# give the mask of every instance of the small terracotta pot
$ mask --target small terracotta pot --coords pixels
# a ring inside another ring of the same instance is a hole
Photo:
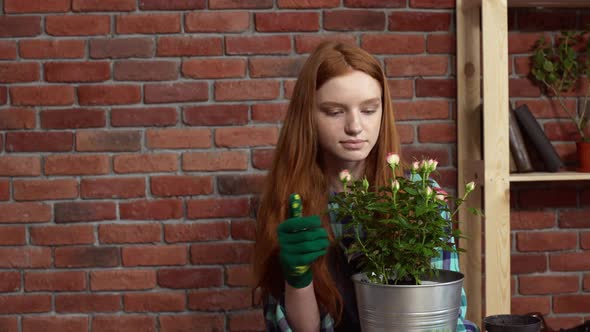
[[[590,172],[590,142],[586,141],[578,141],[580,142],[576,142],[577,151],[578,165],[577,171],[580,172]]]

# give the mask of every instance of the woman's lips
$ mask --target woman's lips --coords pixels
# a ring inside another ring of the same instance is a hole
[[[362,140],[348,140],[346,141],[341,141],[340,143],[345,149],[350,150],[358,150],[362,149],[366,141]]]

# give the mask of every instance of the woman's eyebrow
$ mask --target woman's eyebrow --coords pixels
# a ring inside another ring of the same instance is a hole
[[[319,104],[319,107],[346,107],[347,105],[336,102],[331,101],[327,101]],[[360,103],[361,107],[362,106],[369,104],[379,103],[381,102],[381,98],[376,97],[378,98],[374,98],[368,99]]]

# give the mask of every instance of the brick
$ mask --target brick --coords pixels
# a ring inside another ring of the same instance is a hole
[[[511,314],[518,314],[522,315],[531,313],[532,312],[538,312],[545,315],[550,312],[550,308],[551,298],[548,296],[529,296],[525,297],[511,297]]]
[[[388,80],[388,85],[392,98],[399,98],[397,99],[406,98],[413,98],[414,94],[414,80],[406,79],[396,79],[394,80]]]
[[[132,104],[141,102],[141,87],[137,85],[132,85],[119,84],[115,85],[86,85],[78,87],[78,97],[80,105],[105,105],[128,104]]]
[[[194,56],[209,56],[222,55],[222,39],[217,37],[167,37],[163,36],[163,37],[158,38],[157,47],[157,55],[161,57],[171,57]]]
[[[50,40],[34,40],[30,39],[28,40],[19,40],[19,54],[21,58],[30,59],[54,59],[59,58],[68,59],[83,58],[85,54],[85,40],[58,40],[54,39]]]
[[[226,54],[231,55],[267,54],[289,54],[292,50],[290,37],[285,35],[265,36],[260,35],[258,36],[229,36],[225,37],[225,50]]]
[[[543,125],[543,129],[546,135],[549,140],[569,140],[573,139],[578,140],[580,139],[579,135],[575,127],[574,123],[560,121],[562,122],[545,122]]]
[[[3,331],[4,332],[19,332],[19,324],[16,316],[14,317],[0,317],[0,327],[2,327]]]
[[[510,215],[510,222],[512,230],[529,230],[536,229],[553,228],[555,225],[556,216],[554,211],[512,211]]]
[[[4,179],[6,180],[0,180],[0,201],[6,201],[10,199],[10,183],[8,179]]]
[[[17,52],[16,41],[0,41],[0,59],[5,60],[12,60],[16,59]]]
[[[397,101],[395,104],[395,117],[396,121],[415,120],[425,120],[448,119],[450,118],[450,105],[449,101],[432,99],[433,100],[420,100],[405,102],[407,101]]]
[[[273,0],[209,0],[209,8],[212,9],[268,9],[273,7]]]
[[[274,149],[257,149],[252,151],[252,164],[254,168],[263,170],[267,170],[271,167],[274,155]]]
[[[227,198],[223,199],[204,199],[187,201],[187,219],[211,218],[232,217],[243,217],[249,215],[249,203],[248,199],[240,198]]]
[[[113,70],[114,70],[114,79],[122,81],[157,81],[176,80],[179,74],[178,65],[176,62],[170,61],[146,61],[124,60],[115,62]]]
[[[554,296],[553,303],[553,309],[554,313],[580,313],[582,312],[587,313],[590,306],[590,295],[561,295],[557,296]]]
[[[207,148],[211,147],[211,133],[210,129],[194,129],[190,128],[186,129],[181,128],[177,129],[159,129],[161,130],[149,129],[146,133],[146,146],[151,149],[176,149],[199,148]]]
[[[0,83],[13,83],[30,82],[39,81],[40,77],[39,71],[40,67],[38,63],[30,62],[0,62]]]
[[[286,103],[279,103],[281,104],[274,103],[270,104],[267,103],[263,104],[258,104],[252,105],[251,117],[252,121],[256,122],[275,123],[279,123],[284,121],[287,112],[288,104]]]
[[[149,246],[144,246],[124,247],[122,252],[123,266],[155,266],[178,265],[185,265],[188,261],[188,252],[186,246],[176,245],[153,245]]]
[[[217,147],[235,147],[252,146],[275,145],[278,139],[278,130],[274,127],[241,127],[239,128],[235,127],[233,128],[217,128],[215,134],[215,142]]]
[[[196,223],[170,224],[164,225],[165,239],[167,243],[183,242],[204,241],[223,240],[228,238],[230,234],[230,224],[224,221],[218,222]]]
[[[246,170],[248,166],[248,157],[246,153],[241,151],[216,151],[214,152],[192,152],[183,154],[182,163],[182,169],[185,171],[219,171],[242,170]]]
[[[438,54],[442,53],[447,54],[456,54],[456,39],[454,35],[448,34],[433,34],[427,36],[427,44],[426,49],[428,53],[433,54]]]
[[[589,218],[590,210],[586,209],[579,210],[569,210],[559,211],[559,228],[590,228],[590,222]]]
[[[72,86],[58,85],[53,85],[49,86],[26,86],[10,87],[9,91],[12,105],[17,105],[38,106],[42,105],[47,106],[72,105],[74,102],[74,89]]]
[[[74,12],[87,11],[134,11],[136,8],[136,1],[132,0],[72,0],[72,8]]]
[[[90,128],[98,128],[106,126],[106,119],[105,110],[99,109],[73,108],[75,109],[66,109],[44,110],[40,112],[40,116],[41,128],[48,129],[67,129]]]
[[[213,178],[209,176],[174,175],[176,176],[152,176],[150,179],[150,187],[152,195],[162,197],[183,196],[204,195],[213,194]]]
[[[111,32],[111,21],[109,16],[103,15],[68,15],[64,16],[47,16],[45,19],[45,29],[48,34],[54,36],[79,36],[106,35]]]
[[[8,93],[7,92],[7,88],[5,87],[0,87],[0,104],[6,104],[7,102]]]
[[[543,33],[536,32],[532,33],[527,33],[520,32],[516,33],[509,33],[508,38],[508,50],[509,54],[524,53],[531,53],[533,50],[537,42],[540,38],[545,37],[546,42],[550,42],[550,36]]]
[[[125,311],[130,312],[164,312],[183,311],[186,306],[186,296],[182,293],[163,292],[161,291],[157,293],[132,293],[124,295]]]
[[[545,324],[546,328],[559,331],[559,329],[564,328],[573,328],[576,326],[581,325],[584,321],[583,317],[579,316],[578,317],[574,316],[557,317],[553,317],[549,316],[550,317],[545,317]]]
[[[105,155],[51,155],[45,157],[45,175],[92,175],[107,174],[109,171],[109,157]]]
[[[93,244],[95,240],[94,237],[94,227],[90,225],[75,225],[71,226],[44,226],[30,227],[31,244],[40,245],[72,245],[76,244],[80,245],[85,244]]]
[[[509,80],[509,93],[511,97],[540,97],[541,93],[538,87],[529,79],[514,78]]]
[[[227,310],[245,309],[250,307],[252,304],[252,294],[251,289],[245,288],[231,288],[227,289],[201,289],[194,290],[188,293],[188,306],[190,310],[204,311]]]
[[[231,233],[232,239],[237,240],[248,240],[255,241],[256,226],[256,222],[253,220],[233,220],[231,224]]]
[[[52,1],[48,2],[40,0],[6,0],[4,3],[4,13],[36,13],[59,12],[68,12],[70,9],[70,4],[71,0],[60,0]]]
[[[590,232],[585,232],[580,234],[580,245],[582,249],[590,249]]]
[[[21,286],[21,276],[20,272],[14,271],[9,271],[5,272],[0,272],[0,293],[10,292],[14,292],[20,290]],[[0,320],[0,327],[4,327]]]
[[[511,262],[511,274],[520,274],[538,272],[545,272],[547,269],[547,258],[545,254],[512,254],[510,264]]]
[[[356,37],[348,34],[339,34],[335,33],[333,34],[311,35],[307,34],[297,35],[295,37],[295,49],[297,53],[309,53],[313,51],[319,44],[325,41],[332,41],[354,45],[356,46]]]
[[[264,316],[260,310],[247,310],[249,311],[234,312],[230,313],[229,318],[229,327],[230,331],[253,330],[262,331],[265,329]]]
[[[450,143],[456,141],[456,128],[455,124],[443,123],[423,124],[418,127],[418,138],[420,142]]]
[[[164,332],[183,331],[189,331],[191,330],[200,331],[204,330],[209,331],[223,331],[225,324],[225,319],[223,314],[214,314],[192,313],[188,315],[185,314],[181,315],[160,315],[159,322],[160,320],[160,331]],[[220,0],[226,2],[230,1],[235,2],[238,0]],[[209,0],[213,2],[217,0]],[[254,0],[246,0],[250,2]]]
[[[381,11],[359,10],[341,10],[327,11],[323,12],[323,26],[325,30],[336,31],[384,31],[386,24],[386,20],[385,13]]]
[[[23,317],[22,324],[22,332],[49,331],[59,331],[72,332],[76,331],[83,332],[88,331],[88,317],[78,317],[56,316],[35,316],[31,317]]]
[[[407,11],[399,12],[393,12],[388,16],[389,30],[392,31],[449,31],[451,27],[451,13],[433,12],[409,12]]]
[[[577,276],[559,275],[561,276],[519,276],[519,292],[524,295],[538,295],[553,294],[577,292],[579,289],[579,277]]]
[[[156,285],[156,272],[153,270],[104,270],[100,271],[90,271],[90,289],[93,291],[115,291],[138,290],[142,290],[154,288]]]
[[[182,76],[197,79],[204,78],[229,78],[244,77],[246,73],[246,61],[243,59],[233,59],[192,59],[183,61],[182,66]]]
[[[290,80],[289,81],[288,79],[283,81],[284,90],[283,94],[285,99],[291,99],[292,97],[296,81],[292,79]]]
[[[83,152],[110,152],[139,151],[141,148],[141,132],[137,131],[104,131],[82,131],[76,133],[76,150]]]
[[[74,179],[58,179],[52,180],[41,179],[37,180],[13,180],[13,196],[15,200],[45,200],[68,199],[72,199],[78,197],[78,181]]]
[[[290,32],[294,31],[307,32],[312,32],[319,31],[319,13],[313,12],[265,12],[263,13],[255,13],[255,29],[259,32]]]
[[[44,294],[42,295],[0,295],[0,314],[12,314],[35,313],[47,312],[51,310],[51,296]]]
[[[515,107],[518,107],[524,104],[527,104],[532,114],[537,118],[549,118],[553,119],[558,118],[569,118],[568,114],[565,112],[556,100],[533,100],[527,99],[526,101],[522,100],[515,103]],[[575,109],[577,106],[575,100],[562,100],[568,109]]]
[[[215,82],[215,101],[228,101],[251,100],[270,100],[278,98],[280,93],[280,84],[278,81],[258,80],[242,80],[238,81],[221,81]]]
[[[92,332],[104,332],[133,331],[154,332],[156,331],[155,324],[155,317],[139,315],[98,315],[93,317],[92,322]]]
[[[0,226],[0,245],[24,245],[26,242],[26,231],[24,226]]]
[[[417,79],[416,82],[416,96],[423,97],[438,97],[455,98],[457,93],[456,90],[456,84],[455,80],[449,79]]]
[[[221,33],[234,32],[242,32],[248,30],[250,23],[250,16],[248,12],[244,11],[229,11],[217,12],[214,11],[210,12],[195,12],[187,13],[185,17],[185,32],[217,32]]]
[[[234,125],[245,125],[248,121],[248,105],[225,105],[219,104],[217,105],[208,105],[189,107],[183,108],[183,122],[188,125],[193,126],[211,126]]]
[[[83,178],[80,182],[80,198],[130,198],[145,197],[145,191],[146,187],[144,178],[125,178],[113,177],[111,178],[99,178],[93,179]]]
[[[11,132],[6,134],[6,151],[11,152],[65,152],[72,151],[73,140],[73,136],[71,132]]]
[[[195,244],[191,245],[190,250],[191,264],[220,264],[243,263],[248,263],[252,261],[254,250],[253,243],[204,243],[200,244]],[[210,255],[213,251],[216,255]]]
[[[44,64],[45,78],[47,82],[102,82],[110,79],[110,64],[107,62],[50,62]]]
[[[209,88],[207,82],[181,82],[177,83],[148,84],[144,85],[144,103],[172,103],[183,102],[206,101],[209,99]]]
[[[451,8],[455,8],[456,4],[456,0],[410,0],[410,7],[415,8],[445,8],[449,9]]]
[[[223,279],[221,269],[216,267],[202,267],[198,268],[192,268],[188,269],[182,268],[178,269],[176,268],[172,269],[168,268],[159,269],[157,276],[159,286],[164,288],[185,289],[215,287],[221,286]]]
[[[577,247],[577,234],[573,232],[549,232],[519,232],[516,234],[517,238],[517,249],[520,251],[552,251],[574,249]]]
[[[393,34],[378,34],[377,35],[369,34],[361,36],[361,47],[372,54],[414,54],[423,53],[425,50],[425,44],[424,35],[418,34]]]
[[[571,188],[552,188],[552,195],[548,197],[546,188],[542,189],[533,189],[520,190],[519,195],[519,207],[524,208],[531,209],[536,207],[541,208],[559,207],[563,208],[568,206],[572,207],[576,207],[576,199],[577,193],[575,189]]]
[[[583,280],[583,290],[586,291],[590,290],[590,274],[585,274]]]
[[[201,9],[205,9],[206,5],[205,0],[176,0],[172,1],[166,0],[140,0],[139,5],[141,10],[186,10]]]
[[[161,154],[126,154],[115,156],[114,161],[114,171],[117,173],[141,173],[164,172],[173,172],[177,170],[178,158],[175,154],[165,153]]]
[[[177,33],[181,31],[181,18],[179,14],[130,14],[132,15],[117,16],[116,21],[116,32],[119,34],[152,34]]]
[[[303,1],[297,0],[278,0],[278,7],[282,9],[283,8],[295,9],[322,8],[332,8],[341,6],[339,0],[323,0],[313,1],[307,0]]]
[[[121,310],[120,295],[110,294],[59,294],[55,296],[55,311],[58,313],[78,313],[111,312],[115,312]]]
[[[178,121],[177,110],[173,107],[144,107],[142,108],[115,108],[111,110],[111,125],[117,127],[138,127],[161,126],[175,125]]]
[[[518,26],[519,30],[540,30],[537,28],[542,27],[545,31],[575,29],[576,27],[576,15],[575,11],[570,11],[548,10],[543,11],[525,10],[518,11]]]
[[[551,271],[573,271],[590,270],[590,251],[584,251],[582,252],[560,253],[551,254],[549,259]]]
[[[9,129],[31,129],[35,128],[36,122],[36,116],[35,111],[31,109],[19,108],[11,108],[9,109],[3,109],[0,113],[0,129],[4,130]]]
[[[412,125],[403,125],[397,124],[396,126],[398,134],[400,138],[400,142],[403,144],[409,144],[414,142],[414,126]]]
[[[86,272],[82,271],[45,271],[41,272],[25,272],[24,277],[24,287],[27,292],[38,291],[46,291],[50,292],[63,291],[81,291],[87,289],[86,276]]]
[[[386,2],[379,0],[344,0],[344,7],[365,8],[375,7],[380,8],[397,8],[406,7],[406,0],[389,0]]]
[[[118,266],[120,262],[119,255],[119,249],[115,247],[102,247],[80,246],[78,247],[59,247],[55,248],[55,267],[71,268],[74,267],[109,267]]]
[[[59,223],[76,222],[101,221],[106,220],[112,220],[116,219],[116,206],[114,202],[93,202],[86,201],[82,202],[74,202],[54,203],[54,210],[55,222]]]
[[[217,177],[217,184],[218,192],[223,195],[232,195],[255,194],[260,194],[265,182],[265,175],[253,174],[242,174],[238,175],[221,175]]]
[[[0,203],[0,223],[29,223],[46,222],[50,221],[51,215],[51,209],[49,205],[41,203]]]
[[[146,200],[121,203],[119,204],[120,216],[121,219],[142,220],[157,220],[178,219],[182,217],[183,213],[183,205],[181,200],[169,199],[163,199],[159,200]]]
[[[253,282],[253,271],[251,265],[231,265],[225,267],[226,275],[225,279],[228,286],[251,286]]]
[[[99,238],[101,243],[106,243],[110,244],[117,243],[139,243],[160,242],[161,238],[161,226],[158,224],[128,224],[124,225],[116,224],[99,225]]]
[[[138,57],[139,58],[145,58],[150,57],[154,54],[155,46],[153,39],[149,38],[108,38],[103,39],[93,39],[89,41],[89,57],[95,59],[101,59],[108,58],[113,59]]]
[[[0,37],[32,37],[40,35],[42,31],[41,26],[41,16],[12,16],[2,15],[0,18]]]
[[[301,57],[294,58],[276,57],[256,57],[249,59],[249,67],[250,77],[256,78],[261,77],[297,77],[303,66],[305,58]]]
[[[0,267],[3,268],[46,268],[50,267],[52,259],[51,254],[51,248],[45,247],[18,247],[14,248],[0,248]],[[4,306],[0,306],[1,309]]]
[[[446,56],[441,56],[430,55],[426,56],[398,57],[385,59],[386,73],[389,76],[395,76],[399,77],[408,76],[443,76],[447,74],[449,67],[449,58]]]

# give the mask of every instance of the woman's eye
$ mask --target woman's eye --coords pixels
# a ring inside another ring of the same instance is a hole
[[[371,114],[376,112],[378,110],[374,109],[365,109],[361,112],[368,114]]]
[[[326,114],[329,116],[335,116],[344,112],[341,110],[335,109],[333,110],[326,110]]]

